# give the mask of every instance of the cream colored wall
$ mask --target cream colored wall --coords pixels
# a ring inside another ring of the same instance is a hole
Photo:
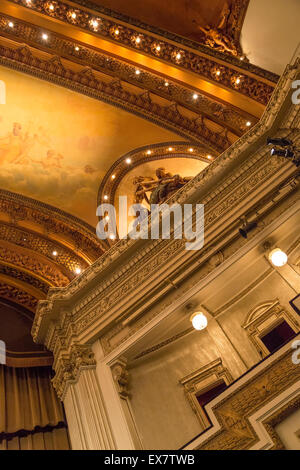
[[[218,321],[224,330],[225,336],[215,322],[211,319],[206,330],[192,333],[132,364],[130,370],[130,389],[132,406],[137,425],[144,447],[148,449],[175,449],[182,446],[202,431],[200,424],[184,394],[183,387],[178,381],[185,376],[210,363],[218,357],[222,358],[224,367],[227,367],[234,380],[260,361],[261,359],[242,326],[249,312],[260,303],[278,298],[280,303],[284,307],[297,318],[296,314],[289,305],[289,300],[295,296],[295,292],[274,269],[271,274],[265,277],[258,285],[218,316]],[[227,274],[228,284],[224,283],[224,290],[214,297],[208,298],[207,303],[213,313],[213,299],[217,300],[214,308],[220,307],[220,297],[225,304],[232,296],[233,290],[231,284],[235,286],[234,290],[236,294],[243,290],[247,283],[256,279],[271,266],[262,256],[250,266],[245,263],[245,271],[236,277]],[[232,349],[230,342],[234,345]]]
[[[199,422],[184,394],[183,387],[178,381],[191,372],[216,359],[220,354],[207,331],[193,333],[171,345],[153,354],[129,370],[130,374],[130,391],[132,408],[143,445],[147,449],[175,449],[182,446],[202,430]]]
[[[300,11],[300,4],[299,0],[250,0],[242,30],[241,43],[244,52],[252,63],[265,69],[281,75],[285,67],[290,60],[296,48],[300,41],[299,31]]]

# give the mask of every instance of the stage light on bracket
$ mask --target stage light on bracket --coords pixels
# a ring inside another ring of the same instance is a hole
[[[249,232],[250,232],[256,228],[257,228],[257,224],[255,221],[249,222],[245,219],[243,225],[239,230],[239,234],[244,238],[247,239],[248,237]]]

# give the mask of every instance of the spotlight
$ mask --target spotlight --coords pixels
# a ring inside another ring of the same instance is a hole
[[[294,156],[294,152],[292,150],[288,149],[282,149],[272,148],[271,151],[271,156],[281,156],[287,158],[293,158]]]
[[[291,144],[293,143],[289,140],[284,138],[267,138],[267,145],[277,145],[281,147],[285,147],[293,145]]]
[[[239,232],[242,237],[246,239],[248,238],[248,233],[253,230],[257,227],[257,223],[255,222],[249,222],[249,224],[246,220],[244,224],[239,230]]]
[[[52,255],[56,257],[58,254],[58,253],[55,249],[52,253]]]
[[[79,275],[81,272],[81,268],[80,267],[76,267],[75,270],[75,274]]]
[[[267,145],[273,145],[278,146],[271,149],[271,156],[278,156],[283,157],[291,161],[296,167],[300,167],[300,150],[296,148],[293,144],[293,142],[288,139],[282,138],[267,138]]]

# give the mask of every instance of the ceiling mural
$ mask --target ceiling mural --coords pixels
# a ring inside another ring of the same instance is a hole
[[[0,187],[50,204],[68,212],[95,226],[96,217],[97,191],[102,179],[109,168],[118,157],[138,146],[168,140],[180,140],[178,136],[153,124],[119,109],[65,89],[1,67],[0,77],[6,83],[7,95],[6,104],[0,107]],[[119,134],[125,138],[119,139]]]

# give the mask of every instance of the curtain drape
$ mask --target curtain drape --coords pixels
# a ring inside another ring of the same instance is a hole
[[[51,367],[13,368],[0,364],[0,449],[18,448],[19,449],[28,448],[37,449],[69,448],[62,405],[58,399],[51,383]]]

